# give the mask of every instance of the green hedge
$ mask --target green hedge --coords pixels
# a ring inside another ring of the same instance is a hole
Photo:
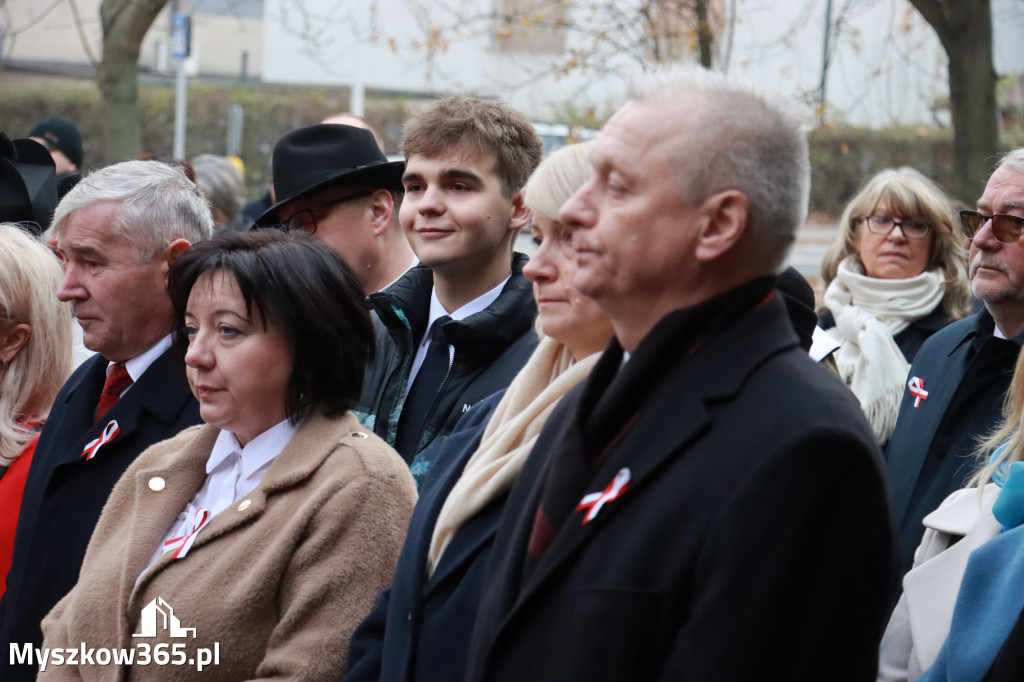
[[[190,158],[202,153],[224,154],[226,150],[228,112],[230,104],[237,103],[243,107],[244,118],[241,157],[245,164],[247,184],[253,197],[261,195],[268,181],[269,158],[276,141],[289,130],[320,121],[327,116],[348,109],[348,90],[283,88],[223,88],[195,83],[189,87],[186,138],[186,156]],[[106,156],[101,139],[99,91],[93,82],[50,77],[28,85],[5,82],[0,72],[0,129],[15,138],[27,135],[34,123],[47,116],[62,115],[74,120],[82,135],[86,167],[99,167],[111,162]],[[140,111],[142,118],[144,152],[168,156],[173,148],[175,90],[173,86],[143,85],[140,89]],[[397,148],[407,99],[368,99],[366,119],[384,136],[386,150],[393,153]]]
[[[268,160],[275,142],[290,129],[316,122],[349,106],[347,89],[276,87],[254,84],[247,87],[217,87],[200,83],[190,85],[187,134],[187,157],[203,153],[225,154],[228,106],[236,101],[244,110],[243,158],[251,197],[261,195],[267,182]],[[878,131],[848,127],[836,128],[823,127],[810,133],[812,173],[811,211],[835,216],[866,179],[882,168],[912,165],[948,190],[952,187],[952,133],[949,129],[903,128]],[[99,93],[92,81],[61,78],[40,78],[29,84],[8,83],[0,71],[0,128],[13,137],[24,136],[38,119],[50,115],[64,115],[76,121],[82,133],[87,167],[108,164],[99,137]],[[173,145],[174,85],[144,85],[139,89],[145,152],[169,155]],[[390,154],[397,149],[408,98],[367,98],[367,120],[379,130]],[[1024,144],[1024,139],[1004,140],[1006,148]]]

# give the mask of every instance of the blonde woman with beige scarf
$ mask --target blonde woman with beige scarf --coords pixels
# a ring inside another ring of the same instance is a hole
[[[848,204],[841,218],[838,238],[823,261],[822,276],[827,286],[820,326],[841,343],[835,357],[840,373],[858,399],[879,443],[885,445],[893,432],[910,365],[923,342],[939,329],[967,314],[970,290],[966,274],[966,248],[955,222],[951,201],[936,184],[911,167],[885,170],[875,175]]]
[[[492,544],[504,501],[548,417],[563,396],[586,377],[613,333],[610,322],[594,302],[582,296],[571,284],[575,263],[570,229],[556,218],[561,204],[592,175],[585,143],[559,150],[541,163],[525,188],[525,203],[533,212],[531,231],[538,250],[524,269],[524,275],[533,282],[541,340],[533,355],[506,391],[471,408],[448,439],[430,445],[438,450],[431,471],[423,485],[391,589],[380,594],[373,613],[361,624],[353,638],[347,682],[358,680],[432,681],[462,680],[465,660]]]

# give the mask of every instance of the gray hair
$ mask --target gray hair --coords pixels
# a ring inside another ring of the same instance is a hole
[[[1024,147],[1018,147],[1008,152],[1003,156],[1001,158],[996,166],[997,169],[1005,165],[1009,166],[1013,169],[1024,174]]]
[[[50,229],[51,237],[58,237],[68,217],[76,211],[107,201],[120,202],[121,210],[111,226],[111,233],[117,238],[132,244],[134,256],[141,263],[151,262],[169,243],[182,238],[194,244],[211,236],[213,221],[208,203],[199,188],[189,180],[181,169],[157,161],[126,161],[93,171],[77,184],[58,204]]]
[[[579,188],[593,177],[594,169],[589,160],[590,141],[559,148],[541,162],[528,181],[524,190],[524,204],[536,215],[540,215],[552,220],[558,220],[560,208]]]
[[[204,192],[213,208],[223,214],[227,223],[221,227],[229,225],[244,205],[246,191],[244,179],[236,167],[226,157],[210,154],[201,154],[192,159],[191,164],[195,173],[196,183]]]
[[[10,461],[20,454],[31,434],[26,422],[38,422],[46,418],[55,397],[72,370],[71,305],[58,301],[56,294],[64,275],[58,261],[48,248],[15,225],[0,223],[0,330],[16,324],[28,324],[32,329],[29,340],[5,367],[0,368],[0,455]]]
[[[679,189],[679,198],[688,204],[698,205],[711,196],[725,190],[738,190],[746,196],[749,207],[748,224],[758,250],[770,258],[775,269],[780,267],[806,218],[810,187],[810,165],[807,139],[796,116],[779,101],[734,78],[692,66],[639,74],[630,85],[629,98],[635,102],[683,99],[696,118],[679,140],[666,142],[673,147],[674,158],[672,164]]]

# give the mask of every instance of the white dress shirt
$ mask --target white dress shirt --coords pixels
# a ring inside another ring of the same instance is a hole
[[[125,368],[133,383],[120,394],[122,396],[139,380],[147,369],[165,352],[169,349],[173,341],[173,335],[169,334],[149,349],[134,358],[127,360],[124,364]],[[109,376],[110,368],[117,363],[110,362],[107,368],[107,373]]]
[[[511,276],[510,275],[494,288],[451,313],[446,310],[437,297],[436,287],[432,289],[430,310],[426,332],[419,346],[411,368],[409,377],[406,386],[410,388],[425,359],[430,342],[430,331],[435,321],[445,315],[449,315],[454,320],[458,321],[477,313],[481,312],[491,305],[498,297]],[[449,364],[454,356],[454,347],[449,344]]]
[[[260,482],[276,457],[292,438],[298,427],[285,420],[258,435],[243,447],[231,432],[222,430],[214,444],[206,465],[207,479],[194,499],[174,521],[164,539],[156,549],[147,567],[152,566],[164,552],[164,543],[193,533],[197,513],[204,509],[210,519],[252,492]]]

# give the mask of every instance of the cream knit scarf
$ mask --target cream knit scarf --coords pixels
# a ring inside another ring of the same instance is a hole
[[[837,326],[831,332],[842,343],[834,356],[841,375],[857,397],[879,444],[885,443],[893,432],[906,377],[910,366],[894,340],[895,335],[907,328],[909,324],[930,314],[943,300],[946,279],[940,271],[927,271],[909,279],[883,279],[868,277],[862,273],[862,267],[852,255],[840,263],[836,277],[827,288],[823,301],[834,317]]]
[[[573,363],[571,354],[565,346],[551,338],[544,337],[529,360],[512,382],[490,418],[480,445],[468,462],[463,473],[444,502],[435,526],[427,559],[427,575],[432,575],[444,551],[459,528],[494,499],[511,488],[547,419],[559,400],[573,387],[587,376],[601,354],[597,353]]]

